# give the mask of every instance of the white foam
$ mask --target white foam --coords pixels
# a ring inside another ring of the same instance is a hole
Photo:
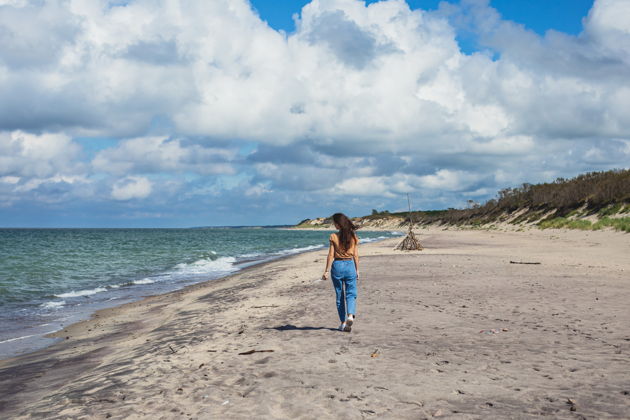
[[[2,341],[0,341],[0,344],[15,341],[20,340],[37,336],[42,336],[44,335],[53,333],[57,331],[58,330],[53,330],[51,331],[45,332],[41,334],[35,334],[18,337],[13,338]]]
[[[242,258],[254,258],[264,256],[264,254],[256,252],[252,253],[242,254],[239,256]]]
[[[56,309],[60,308],[64,306],[66,302],[62,300],[63,301],[55,301],[47,302],[39,306],[46,309]],[[48,324],[43,324],[46,325]]]
[[[155,281],[148,278],[143,278],[145,279],[131,281],[133,282],[131,283],[135,285],[139,285],[150,284],[155,283]]]
[[[77,297],[86,296],[90,296],[98,293],[107,291],[107,289],[102,287],[98,287],[94,289],[83,290],[77,291],[73,291],[56,295],[54,296],[61,298]]]
[[[277,252],[277,254],[282,255],[287,255],[305,252],[312,250],[320,249],[324,247],[324,245],[310,245],[312,246],[308,246],[299,248],[294,248],[282,250]]]
[[[238,270],[234,265],[236,259],[232,257],[221,257],[215,260],[203,259],[190,263],[182,263],[175,266],[179,274],[192,274],[196,275],[201,274],[218,273],[228,273]]]
[[[11,339],[3,340],[5,341],[0,341],[0,344],[10,342],[15,341],[32,337],[36,336],[38,334],[32,334],[34,335],[29,335],[25,336],[17,337]]]
[[[390,238],[392,237],[384,236],[377,236],[379,237],[369,238],[364,238],[360,239],[360,243],[369,243],[379,241]],[[391,232],[392,234],[395,232]],[[399,236],[401,235],[397,235],[395,236]]]

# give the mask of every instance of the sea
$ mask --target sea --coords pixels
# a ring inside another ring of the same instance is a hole
[[[143,297],[173,291],[195,283],[221,278],[253,265],[290,255],[325,248],[330,231],[293,230],[274,228],[241,228],[141,229],[0,229],[0,359],[40,349],[56,341],[44,335],[63,329],[66,325],[88,318],[96,310],[134,301]],[[400,232],[380,232],[358,231],[360,242],[365,243],[400,236]]]

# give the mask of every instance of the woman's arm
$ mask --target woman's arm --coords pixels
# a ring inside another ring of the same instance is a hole
[[[355,234],[355,242],[356,240],[355,251],[353,257],[354,262],[357,275],[357,279],[359,279],[359,240],[357,236]]]
[[[322,277],[323,281],[328,279],[328,274],[331,268],[333,260],[334,260],[334,247],[332,243],[332,241],[329,246],[329,249],[326,262],[326,267]]]

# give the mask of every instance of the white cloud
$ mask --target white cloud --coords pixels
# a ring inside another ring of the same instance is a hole
[[[390,192],[386,183],[387,179],[380,177],[358,177],[343,180],[334,186],[331,191],[332,194],[341,195],[366,196],[380,196],[391,197],[394,195]]]
[[[28,0],[0,0],[0,6],[7,6],[20,7],[24,7],[28,2]]]
[[[433,174],[419,177],[419,182],[421,186],[431,189],[458,190],[462,190],[472,184],[475,178],[474,174],[469,174],[462,171],[454,171],[443,169]]]
[[[104,0],[32,2],[4,1],[0,10],[0,176],[2,197],[64,198],[108,196],[116,200],[199,197],[204,191],[216,198],[235,190],[259,201],[307,190],[309,194],[391,199],[407,192],[418,192],[439,203],[502,188],[507,184],[541,181],[584,171],[626,166],[630,136],[630,34],[627,0],[596,0],[578,37],[551,31],[542,37],[502,17],[484,0],[442,3],[438,12],[412,11],[403,0],[381,1],[366,6],[361,0],[313,0],[302,9],[295,34],[279,33],[260,20],[246,0],[108,2]],[[118,139],[116,145],[89,155],[73,137],[98,136]],[[474,32],[485,51],[467,55],[460,50],[455,38],[460,30]],[[237,148],[256,143],[259,149],[247,157]]]
[[[117,146],[100,151],[91,162],[95,171],[121,175],[132,173],[171,172],[169,173],[188,171],[203,174],[232,174],[236,171],[230,163],[236,156],[236,151],[232,148],[222,148],[204,147],[196,144],[184,145],[180,139],[169,139],[165,137],[142,137],[122,141]]]
[[[630,64],[630,46],[627,41],[630,36],[630,3],[624,0],[597,0],[594,4],[586,21],[587,32],[601,47],[605,48],[605,53],[612,54]]]
[[[514,136],[510,137],[496,137],[489,140],[478,142],[470,142],[469,152],[477,154],[498,155],[520,155],[528,153],[535,147],[535,140],[530,136]]]
[[[8,184],[16,184],[20,181],[20,177],[12,176],[3,176],[5,177],[0,177],[0,182],[2,182]]]
[[[1,83],[0,124],[6,128],[46,128],[74,133],[112,135],[142,133],[155,115],[163,115],[174,123],[177,133],[225,139],[245,139],[274,144],[289,144],[306,139],[313,144],[341,143],[343,147],[369,147],[371,153],[393,149],[416,153],[428,147],[438,152],[476,139],[513,136],[560,137],[595,135],[625,137],[630,130],[630,118],[615,105],[627,105],[630,93],[618,88],[630,82],[626,46],[630,44],[628,24],[622,17],[628,6],[623,0],[597,0],[585,24],[585,32],[577,38],[552,32],[543,38],[503,19],[484,0],[468,1],[459,6],[444,4],[438,14],[410,10],[404,1],[383,1],[367,6],[360,0],[314,0],[303,8],[296,33],[289,36],[276,32],[259,19],[245,0],[219,0],[211,2],[132,1],[122,6],[93,1],[49,3],[4,9],[4,33],[17,36],[19,28],[29,27],[26,36],[46,39],[42,54],[18,43],[3,43],[8,50],[2,55],[14,61],[5,63],[6,75]],[[495,62],[483,54],[465,55],[458,49],[453,25],[468,25],[481,33],[482,40],[502,53]],[[23,73],[21,66],[29,64],[31,70]],[[601,76],[613,72],[614,78]]]
[[[152,184],[150,180],[144,177],[131,176],[120,180],[113,185],[111,195],[113,199],[124,201],[134,199],[143,199],[149,196],[152,190]]]
[[[245,190],[245,195],[249,197],[259,197],[264,194],[272,192],[268,187],[260,183],[257,184],[250,187]]]
[[[474,184],[478,179],[477,175],[461,171],[440,170],[433,174],[420,176],[396,172],[389,176],[355,177],[342,180],[333,186],[329,191],[333,194],[339,195],[360,196],[378,196],[392,198],[402,194],[420,190],[430,193],[431,190],[438,190],[441,192],[462,191]]]
[[[29,192],[37,189],[46,184],[56,184],[63,183],[71,185],[74,184],[82,184],[90,182],[83,176],[72,176],[57,175],[47,178],[31,178],[27,181],[18,186],[14,190],[14,192],[19,193]]]
[[[11,132],[0,132],[0,175],[29,177],[33,176],[41,178],[49,177],[59,174],[71,174],[80,170],[81,165],[77,160],[81,148],[65,134],[51,134],[47,133],[38,135],[20,131]]]

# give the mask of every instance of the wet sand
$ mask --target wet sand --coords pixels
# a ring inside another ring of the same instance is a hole
[[[315,251],[248,269],[230,277],[98,312],[91,320],[76,324],[59,333],[63,341],[42,351],[0,362],[0,418],[124,418],[271,419],[374,418],[523,419],[545,417],[557,419],[601,418],[628,419],[630,414],[630,235],[613,232],[539,231],[512,232],[435,230],[418,230],[425,251],[404,253],[392,250],[399,239],[363,245],[357,320],[351,333],[339,332],[331,283],[318,280],[324,267],[325,251]]]

